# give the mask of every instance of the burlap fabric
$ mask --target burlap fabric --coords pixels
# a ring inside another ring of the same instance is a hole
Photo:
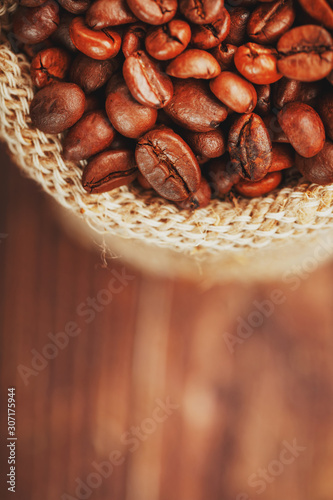
[[[65,220],[71,213],[77,216],[71,224],[71,231],[88,232],[88,238],[103,241],[104,247],[123,257],[136,265],[168,274],[191,276],[199,274],[217,279],[267,277],[277,276],[312,253],[318,244],[318,240],[333,228],[333,185],[322,187],[309,184],[299,177],[291,176],[286,185],[265,197],[250,200],[239,198],[227,199],[223,201],[215,200],[206,208],[193,212],[183,211],[150,192],[144,192],[136,187],[123,187],[106,194],[88,195],[81,186],[82,165],[64,161],[61,156],[61,138],[43,133],[32,127],[29,115],[29,104],[34,95],[29,72],[29,63],[24,55],[14,53],[8,39],[8,14],[17,7],[12,0],[0,1],[1,42],[0,53],[0,137],[6,142],[15,161],[26,175],[34,179],[61,205],[67,209]]]

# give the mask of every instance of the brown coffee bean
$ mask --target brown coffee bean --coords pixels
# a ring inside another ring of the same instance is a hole
[[[57,82],[49,85],[38,91],[31,103],[30,108],[30,114],[33,125],[45,133],[57,134],[74,125],[80,119],[83,114],[85,106],[85,96],[82,90],[76,85],[72,83],[61,82]]]
[[[177,0],[127,0],[128,5],[137,18],[149,24],[155,25],[159,25],[167,23],[175,16],[177,9]]]
[[[247,9],[241,6],[238,6],[229,10],[231,23],[229,33],[225,40],[225,43],[237,46],[241,45],[245,42],[246,36],[247,25],[251,12]]]
[[[99,60],[104,60],[115,57],[119,51],[121,46],[121,38],[119,34],[110,28],[107,28],[100,31],[94,31],[87,26],[86,25],[83,17],[75,17],[72,22],[69,29],[71,38],[77,49],[89,57]]]
[[[210,88],[214,95],[229,108],[238,113],[251,113],[257,105],[257,94],[253,85],[246,80],[234,73],[225,71],[216,78],[210,82]]]
[[[38,88],[42,88],[57,80],[63,80],[65,77],[69,68],[71,59],[68,53],[64,49],[58,48],[49,48],[38,53],[33,59],[31,63],[31,75],[34,86],[35,84]]]
[[[321,82],[302,82],[298,80],[292,80],[284,77],[275,85],[274,90],[274,106],[278,109],[282,109],[287,103],[298,101],[303,102],[310,105],[314,105],[317,99],[321,92],[323,87]]]
[[[270,136],[271,141],[274,143],[289,143],[289,140],[283,131],[278,121],[278,120],[277,116],[273,113],[271,112],[266,115],[262,117],[264,123]]]
[[[166,113],[179,125],[187,129],[199,132],[207,132],[216,129],[227,117],[228,113],[227,109],[210,91],[205,81],[190,79],[188,80],[181,80],[175,81],[173,98],[165,109]]]
[[[145,49],[145,42],[147,31],[147,27],[144,23],[136,23],[129,26],[125,33],[123,37],[122,48],[123,53],[126,58],[138,51]]]
[[[40,6],[32,8],[24,7],[19,8],[15,13],[13,17],[13,32],[16,38],[21,42],[29,44],[36,44],[45,40],[56,30],[59,23],[59,5],[53,0],[48,0]]]
[[[138,170],[135,161],[134,153],[132,151],[121,149],[102,152],[96,156],[89,162],[84,171],[82,181],[82,185],[87,192],[94,194],[104,193],[112,190],[118,187],[127,185],[131,183],[135,180]]]
[[[269,170],[269,172],[281,171],[290,168],[294,166],[295,162],[295,152],[291,145],[287,144],[273,144],[272,151],[272,164]]]
[[[226,142],[224,134],[221,128],[211,131],[207,132],[198,132],[184,131],[184,138],[195,154],[199,157],[204,158],[208,161],[210,159],[220,157],[225,153],[226,149]]]
[[[101,110],[97,111],[93,111],[84,115],[69,131],[64,140],[63,145],[63,152],[65,160],[79,161],[87,159],[96,154],[104,150],[110,146],[115,136],[115,131],[108,119],[105,112]]]
[[[279,53],[278,70],[285,76],[292,79],[308,82],[319,80],[326,77],[332,69],[333,61],[333,41],[331,35],[323,27],[312,25],[307,25],[294,28],[283,35],[276,46]]]
[[[137,176],[137,181],[141,187],[145,190],[151,190],[153,189],[149,183],[146,179],[141,173],[139,170]]]
[[[179,208],[189,210],[193,210],[201,208],[205,208],[209,203],[211,199],[211,190],[209,185],[206,179],[202,178],[201,181],[200,186],[196,193],[191,194],[187,199],[183,201],[178,203]]]
[[[125,0],[98,0],[93,2],[86,14],[86,23],[92,28],[96,30],[100,30],[104,28],[136,22],[137,19],[129,8]]]
[[[296,155],[296,166],[305,178],[309,181],[316,184],[325,185],[333,183],[333,142],[328,139],[325,143],[321,151],[315,156],[311,158],[305,158],[297,154]]]
[[[154,61],[148,57],[144,51],[138,51],[126,58],[123,67],[123,75],[127,85],[133,97],[143,105],[155,108],[164,108],[170,101],[173,94],[173,85],[171,80],[166,74],[162,72]]]
[[[20,5],[26,7],[38,7],[42,5],[47,0],[20,0]]]
[[[277,51],[274,49],[253,43],[249,43],[240,47],[239,47],[234,57],[234,62],[239,72],[247,79],[251,82],[257,84],[270,84],[275,82],[282,78],[282,74],[279,73],[277,69]]]
[[[333,90],[331,90],[323,95],[319,100],[318,105],[318,112],[322,120],[326,130],[327,135],[333,142]]]
[[[286,32],[291,28],[295,20],[296,12],[295,12],[293,0],[277,0],[272,2],[260,4],[252,14],[247,25],[247,33],[254,42],[265,44],[271,44],[275,42]]]
[[[158,114],[156,109],[142,105],[133,98],[124,80],[117,75],[108,83],[108,94],[106,102],[106,112],[111,122],[117,131],[124,136],[131,138],[138,138],[154,127]]]
[[[224,71],[232,69],[234,65],[234,56],[238,48],[237,46],[229,44],[221,43],[218,47],[214,48],[211,53],[215,57],[218,62],[220,66],[222,71]]]
[[[43,50],[49,49],[49,48],[53,47],[53,45],[49,39],[46,40],[37,44],[24,44],[20,46],[20,50],[23,50],[21,51],[29,57],[27,58],[33,59],[37,54]]]
[[[76,52],[77,50],[71,39],[69,32],[69,27],[71,23],[75,16],[67,12],[65,12],[61,15],[59,24],[55,32],[51,36],[52,41],[56,44],[60,44],[66,49],[71,52]]]
[[[332,0],[299,0],[299,2],[307,13],[314,19],[318,21],[329,29],[333,31],[333,5]]]
[[[325,131],[324,126],[319,116],[315,110],[308,105],[303,103],[295,102],[285,105],[278,115],[278,120],[281,127],[285,133],[294,149],[302,156],[309,158],[314,156],[323,148],[325,141]]]
[[[271,110],[271,86],[267,84],[265,85],[256,85],[254,86],[257,94],[257,104],[255,110],[256,114],[258,114],[262,117],[268,114]]]
[[[222,10],[224,6],[224,0],[179,0],[179,7],[182,14],[190,21],[195,24],[207,24],[215,22],[220,16]]]
[[[78,15],[83,13],[89,8],[90,4],[90,0],[58,0],[59,4],[70,13]]]
[[[199,49],[207,50],[215,47],[219,45],[227,36],[230,30],[230,16],[227,10],[224,7],[221,11],[220,16],[218,20],[210,24],[204,25],[194,25],[192,28],[192,35],[191,44],[195,47]]]
[[[235,190],[242,196],[250,198],[254,198],[262,196],[271,192],[278,187],[282,180],[282,176],[281,172],[270,172],[262,179],[256,182],[252,182],[244,179],[241,179],[235,186]]]
[[[169,200],[174,201],[182,201],[186,199],[193,193],[197,192],[200,186],[201,178],[200,168],[193,153],[185,141],[172,130],[165,127],[161,127],[150,131],[139,140],[136,150],[136,158],[137,164],[141,172],[151,185],[160,195]]]
[[[222,198],[230,192],[233,187],[240,179],[240,174],[236,172],[228,154],[226,154],[222,157],[211,161],[205,169],[204,172],[211,189],[213,199],[217,197]]]
[[[177,56],[186,49],[191,39],[191,29],[188,23],[178,19],[174,19],[162,27],[158,27],[151,30],[148,34],[145,41],[146,50],[152,57],[158,60],[166,60],[171,59]]]
[[[103,86],[117,69],[118,67],[118,63],[116,59],[106,60],[99,60],[93,59],[83,54],[79,54],[72,63],[70,74],[70,80],[80,86],[86,94],[90,94]]]
[[[269,134],[261,118],[255,114],[247,114],[239,117],[232,126],[229,133],[228,147],[232,163],[235,170],[244,178],[253,181],[257,181],[263,178],[270,169],[272,162],[272,146]]]
[[[166,70],[166,73],[174,77],[184,79],[192,78],[201,79],[210,79],[214,78],[222,72],[216,59],[209,53],[205,51],[197,49],[189,49],[182,53],[170,62]]]

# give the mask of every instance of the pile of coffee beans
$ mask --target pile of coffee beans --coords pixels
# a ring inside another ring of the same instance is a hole
[[[285,170],[295,166],[311,182],[323,184],[333,183],[333,0],[204,0],[21,0],[13,19],[12,42],[31,57],[31,77],[37,90],[30,109],[32,124],[43,132],[55,134],[66,132],[63,143],[63,158],[75,161],[88,160],[83,171],[82,186],[90,193],[100,193],[135,182],[186,209],[206,206],[212,197],[224,197],[232,190],[246,197],[256,197],[270,192],[280,184]]]

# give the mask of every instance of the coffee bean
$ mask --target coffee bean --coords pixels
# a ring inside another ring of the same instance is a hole
[[[318,112],[322,120],[326,130],[327,135],[333,142],[333,90],[326,93],[319,99],[318,106]]]
[[[333,41],[331,35],[323,27],[312,25],[306,25],[297,27],[289,31],[281,37],[277,45],[277,49],[279,53],[278,70],[285,76],[289,78],[309,82],[319,80],[326,77],[332,69],[333,61]]]
[[[193,210],[201,208],[205,208],[209,203],[211,199],[211,190],[209,185],[205,178],[202,178],[199,188],[196,192],[192,194],[185,200],[178,203],[179,208],[189,210]]]
[[[90,5],[90,0],[58,0],[59,4],[65,9],[69,12],[76,15],[84,13],[88,8]]]
[[[201,177],[200,168],[193,153],[187,144],[175,132],[165,127],[153,129],[142,137],[138,142],[136,150],[136,158],[137,164],[141,172],[151,185],[160,195],[169,200],[174,201],[183,201],[198,190],[200,186]]]
[[[218,20],[220,16],[222,10],[224,6],[224,0],[179,0],[179,7],[182,14],[190,21],[195,24],[207,24],[212,23]]]
[[[267,84],[265,85],[255,85],[255,88],[257,96],[257,104],[255,110],[256,114],[258,114],[262,117],[267,115],[271,110],[271,86]]]
[[[42,5],[47,0],[20,0],[20,5],[26,7],[38,7]]]
[[[89,27],[98,30],[112,26],[116,26],[136,22],[137,19],[129,8],[125,0],[98,0],[93,2],[86,14],[86,21]]]
[[[166,74],[162,72],[154,61],[143,51],[139,51],[126,58],[123,67],[123,75],[127,85],[133,97],[139,102],[144,105],[153,107],[158,109],[166,106],[171,100],[173,93],[173,85],[171,80]]]
[[[71,38],[77,49],[89,57],[99,60],[104,60],[115,57],[119,51],[121,46],[121,38],[119,34],[110,28],[107,28],[100,31],[94,31],[87,26],[82,17],[75,17],[72,22],[69,29]]]
[[[106,111],[111,122],[118,132],[124,136],[131,138],[138,138],[154,127],[157,119],[157,110],[153,108],[145,106],[141,104],[133,98],[124,80],[118,76],[112,78],[108,85],[108,94],[106,102]]]
[[[210,88],[214,95],[229,108],[238,113],[249,113],[253,111],[257,103],[257,94],[253,85],[246,80],[234,73],[225,71],[216,78],[210,82]]]
[[[241,6],[237,6],[229,11],[231,24],[229,33],[225,40],[225,43],[237,46],[241,45],[245,42],[247,26],[248,22],[251,12],[247,9]]]
[[[305,158],[297,154],[296,157],[296,166],[306,179],[311,182],[316,184],[325,185],[333,183],[333,142],[328,139],[325,143],[321,151],[315,156],[311,158]]]
[[[137,18],[149,24],[158,25],[166,23],[170,21],[175,16],[177,9],[177,0],[127,0],[128,5]]]
[[[45,40],[56,30],[59,23],[59,5],[53,0],[48,0],[40,6],[32,8],[27,7],[23,7],[17,10],[13,18],[13,32],[16,38],[21,42],[29,44],[36,44]]]
[[[195,47],[199,49],[207,50],[215,47],[219,45],[227,36],[230,30],[230,15],[224,7],[221,11],[219,19],[211,24],[203,25],[194,25],[192,28],[192,35],[191,44]]]
[[[78,161],[87,159],[109,147],[114,139],[115,131],[108,119],[105,112],[100,110],[101,111],[93,111],[84,115],[69,131],[63,143],[64,158],[67,160]]]
[[[274,89],[274,106],[278,109],[282,109],[284,105],[289,104],[287,103],[298,101],[303,102],[310,105],[314,105],[317,99],[321,92],[323,87],[321,82],[302,82],[298,80],[292,80],[284,77],[277,83]]]
[[[314,19],[318,21],[329,29],[333,31],[333,5],[332,0],[299,0],[299,2],[307,13]]]
[[[297,102],[293,102],[284,106],[278,115],[278,120],[281,127],[285,133],[294,149],[302,156],[309,158],[314,156],[323,148],[325,141],[325,131],[324,126],[319,116],[313,108],[306,104]]]
[[[237,119],[231,128],[229,134],[228,148],[234,169],[244,178],[253,181],[257,181],[263,178],[270,169],[272,162],[272,146],[269,134],[261,118],[257,115],[255,113],[243,115]]]
[[[211,53],[215,57],[218,62],[220,66],[222,71],[224,71],[232,69],[234,65],[234,56],[238,48],[237,46],[229,44],[221,43],[220,45],[213,49]]]
[[[235,190],[242,196],[250,198],[254,198],[262,196],[269,193],[278,187],[282,180],[282,176],[281,172],[270,172],[262,179],[256,182],[252,182],[244,179],[241,179],[235,186]]]
[[[255,9],[251,16],[247,25],[247,33],[254,42],[265,44],[271,44],[275,42],[286,32],[290,29],[294,22],[296,14],[293,0],[278,0],[271,2],[262,4]]]
[[[269,134],[270,138],[273,143],[289,143],[289,140],[283,131],[278,121],[277,115],[271,112],[266,115],[263,116],[262,119],[266,127]]]
[[[213,198],[217,197],[222,198],[230,192],[233,187],[240,179],[240,174],[236,172],[228,154],[226,154],[222,157],[211,161],[205,169],[205,175],[208,182],[210,186]]]
[[[45,133],[57,134],[74,125],[81,117],[84,111],[85,105],[85,96],[82,90],[76,84],[61,82],[57,82],[47,86],[37,92],[31,103],[30,110],[30,114],[33,125]]]
[[[293,167],[295,163],[295,151],[290,144],[273,144],[272,151],[272,164],[268,172],[272,172],[284,170]]]
[[[251,82],[257,84],[270,84],[275,82],[282,78],[282,74],[279,73],[277,67],[277,52],[274,48],[265,47],[261,45],[253,43],[249,43],[240,47],[239,47],[234,57],[234,61],[237,69],[243,76]]]
[[[211,93],[207,84],[203,81],[199,80],[190,79],[188,80],[181,80],[175,81],[173,98],[165,108],[166,113],[179,125],[187,129],[199,132],[207,132],[215,129],[227,118],[228,112],[226,107]]]
[[[224,134],[220,127],[217,129],[212,131],[206,132],[198,132],[184,131],[184,137],[185,141],[186,141],[196,155],[207,160],[214,158],[221,157],[225,153],[226,149],[226,142]]]
[[[191,78],[202,79],[210,79],[214,78],[222,72],[216,59],[209,53],[205,51],[197,49],[189,49],[182,53],[170,62],[166,70],[166,73],[173,77],[185,79]]]
[[[146,50],[152,57],[158,60],[164,60],[173,59],[186,49],[191,39],[191,29],[188,23],[182,20],[174,19],[162,27],[152,29],[148,34],[145,41]]]
[[[117,69],[118,67],[118,63],[116,59],[104,60],[99,60],[93,59],[83,54],[79,54],[72,63],[70,74],[70,80],[80,86],[84,91],[87,94],[94,92],[103,86]]]
[[[136,23],[129,26],[126,31],[123,37],[122,48],[123,53],[126,58],[138,51],[145,49],[145,42],[147,31],[147,27],[144,23]]]
[[[131,183],[135,180],[138,171],[136,166],[134,154],[132,151],[121,149],[102,152],[96,156],[89,162],[84,171],[82,180],[82,184],[85,190],[90,193],[95,194],[108,192],[118,187],[127,185]]]
[[[68,12],[64,12],[61,16],[59,24],[56,30],[51,36],[52,41],[56,44],[59,44],[69,51],[72,52],[76,52],[77,50],[71,39],[69,32],[69,28],[71,23],[74,18],[74,15]]]
[[[33,83],[39,88],[42,88],[57,80],[63,80],[65,77],[69,68],[71,59],[68,53],[64,49],[58,48],[49,48],[38,53],[33,59],[31,63],[31,75]]]

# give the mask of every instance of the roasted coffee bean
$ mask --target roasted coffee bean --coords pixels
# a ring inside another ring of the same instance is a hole
[[[325,141],[325,131],[324,126],[319,116],[315,110],[307,104],[296,102],[285,105],[278,115],[278,120],[281,127],[285,133],[294,149],[302,156],[309,158],[315,156],[323,148]]]
[[[263,117],[264,116],[268,114],[271,110],[271,86],[267,84],[265,85],[255,85],[255,89],[257,94],[257,104],[255,110],[256,114],[258,114]]]
[[[208,161],[210,159],[220,157],[225,153],[226,149],[226,142],[224,134],[220,127],[216,130],[208,132],[198,132],[184,131],[184,138],[191,148],[194,153],[200,158],[204,158]]]
[[[129,26],[125,33],[123,37],[122,48],[123,53],[126,58],[136,52],[145,48],[145,41],[147,32],[147,28],[145,24],[140,22],[141,23],[136,23]]]
[[[333,41],[331,35],[323,27],[312,25],[306,25],[297,27],[289,31],[281,37],[277,45],[277,49],[279,53],[278,70],[285,76],[292,79],[308,82],[319,80],[326,77],[332,69],[333,61]]]
[[[230,129],[229,136],[228,147],[233,167],[243,178],[253,181],[257,181],[263,178],[270,169],[272,162],[272,146],[269,134],[261,118],[257,114],[245,114],[238,118]]]
[[[333,183],[333,143],[331,140],[327,139],[321,151],[315,156],[311,158],[305,158],[297,154],[296,155],[296,166],[298,169],[308,181],[322,185],[325,185]]]
[[[254,182],[242,179],[235,185],[235,190],[241,195],[245,197],[251,198],[255,198],[267,194],[271,192],[278,187],[282,180],[282,176],[281,172],[270,172],[262,179],[258,181]]]
[[[119,34],[110,28],[107,28],[100,31],[94,31],[87,26],[84,21],[84,18],[80,17],[75,17],[72,22],[69,29],[71,38],[77,49],[89,57],[99,60],[104,60],[115,57],[119,51],[121,46],[121,38]]]
[[[177,0],[127,0],[128,5],[137,18],[149,24],[156,25],[164,24],[170,21],[175,16],[177,9]]]
[[[20,51],[21,50],[31,59],[33,59],[38,53],[42,51],[53,47],[53,45],[49,39],[46,40],[37,44],[23,44],[21,49],[20,47]]]
[[[88,8],[90,5],[90,0],[58,0],[58,3],[65,9],[69,12],[76,15],[84,13]]]
[[[48,0],[40,6],[32,8],[27,7],[23,7],[17,10],[13,18],[13,32],[17,40],[24,43],[31,44],[36,44],[45,40],[56,30],[59,23],[59,5],[53,0]]]
[[[67,12],[61,15],[59,24],[55,32],[51,36],[52,41],[56,44],[60,44],[66,49],[71,52],[76,52],[77,50],[71,39],[69,32],[69,28],[71,23],[75,16]]]
[[[333,142],[333,90],[326,93],[319,99],[318,106],[318,112],[322,120],[326,130],[327,135]]]
[[[273,114],[275,113],[270,112],[270,113],[262,117],[264,123],[266,127],[269,134],[270,138],[273,143],[289,143],[289,140],[283,131],[278,121],[277,115]]]
[[[314,19],[318,21],[329,29],[333,31],[333,5],[332,0],[299,0],[299,2],[307,13]]]
[[[182,53],[170,62],[166,70],[166,73],[174,77],[184,79],[192,78],[201,79],[210,79],[214,78],[221,73],[221,69],[216,59],[209,53],[205,51],[197,49],[189,49]]]
[[[158,114],[156,109],[146,106],[141,104],[133,98],[124,80],[117,75],[111,79],[108,85],[108,94],[106,102],[106,108],[107,114],[111,122],[117,131],[125,137],[134,138],[138,138],[154,127]]]
[[[177,56],[186,49],[191,39],[191,29],[188,23],[178,19],[174,19],[162,27],[158,27],[151,30],[148,34],[145,41],[146,50],[152,57],[158,60],[166,60],[171,59]]]
[[[234,61],[237,69],[243,76],[251,82],[260,85],[273,83],[279,80],[282,76],[277,69],[277,52],[274,48],[266,47],[253,43],[249,43],[240,47],[239,47],[234,57]]]
[[[294,166],[295,162],[295,151],[290,144],[273,144],[272,153],[272,164],[269,170],[269,172],[281,171],[290,168]]]
[[[125,0],[98,0],[93,2],[86,14],[86,22],[92,29],[100,30],[104,28],[136,22],[137,19],[129,8]]]
[[[220,16],[222,10],[224,6],[224,0],[179,0],[179,7],[182,14],[190,21],[195,24],[207,24],[215,22]]]
[[[200,168],[193,153],[185,141],[172,130],[165,127],[161,127],[150,131],[139,140],[136,150],[136,162],[141,172],[151,185],[160,195],[169,200],[174,201],[183,201],[200,188],[201,176]]]
[[[247,25],[251,12],[247,9],[241,6],[239,6],[234,8],[229,11],[231,24],[229,33],[225,40],[225,43],[238,46],[242,45],[245,42],[246,36]]]
[[[115,136],[115,131],[108,119],[105,112],[100,110],[101,111],[93,111],[84,115],[69,131],[63,142],[63,148],[64,158],[67,160],[78,161],[87,159],[96,154],[104,150],[110,146]]]
[[[213,23],[205,25],[194,25],[192,28],[192,35],[191,44],[195,47],[199,49],[207,50],[215,47],[219,45],[227,36],[230,30],[230,16],[227,10],[223,8],[220,15],[219,19]]]
[[[247,33],[254,42],[265,44],[271,44],[275,42],[286,32],[290,29],[294,22],[296,14],[293,0],[277,0],[272,2],[260,4],[252,14],[247,25]]]
[[[220,45],[213,49],[211,53],[215,57],[218,62],[220,66],[222,71],[224,71],[232,69],[234,65],[234,56],[238,48],[237,46],[229,44],[221,43]]]
[[[226,154],[222,157],[211,161],[205,169],[205,175],[208,182],[210,186],[213,198],[217,197],[222,198],[230,192],[233,187],[240,179],[240,174],[236,172],[228,154]]]
[[[133,97],[143,105],[155,108],[164,108],[170,101],[173,94],[173,85],[171,80],[166,74],[162,72],[154,61],[143,51],[137,51],[126,59],[123,66],[123,75],[127,85]]]
[[[80,86],[84,91],[87,94],[94,92],[103,86],[117,69],[118,67],[118,63],[116,59],[106,60],[99,60],[93,59],[83,54],[79,54],[75,59],[72,64],[70,72],[70,80]]]
[[[85,96],[80,87],[73,83],[57,82],[49,85],[38,91],[31,103],[30,110],[30,114],[33,125],[45,133],[57,134],[74,125],[82,117],[85,107]]]
[[[210,88],[214,95],[229,108],[238,113],[251,113],[257,105],[257,94],[253,85],[246,80],[234,73],[225,71],[216,78],[210,82]]]
[[[42,88],[57,80],[63,80],[67,73],[71,59],[69,55],[64,49],[58,48],[50,48],[38,53],[33,59],[31,63],[31,75],[33,83],[39,88]]]
[[[181,80],[175,81],[173,98],[165,109],[166,113],[171,117],[173,121],[184,128],[198,132],[207,132],[215,129],[227,118],[228,114],[227,108],[211,93],[205,81],[190,79],[188,80]]]
[[[183,201],[178,203],[179,208],[189,210],[193,210],[201,208],[205,208],[209,203],[211,199],[211,190],[209,185],[205,178],[202,178],[199,188],[195,193],[191,194],[187,199]]]
[[[102,152],[96,156],[89,162],[84,171],[82,181],[82,185],[87,192],[94,194],[104,193],[112,190],[118,187],[130,184],[135,180],[138,170],[135,161],[134,153],[132,151],[121,149]]]
[[[316,101],[322,90],[322,82],[302,82],[298,80],[292,80],[284,77],[275,85],[274,90],[274,106],[279,110],[283,108],[287,103],[298,101],[303,102],[310,105],[314,105]]]
[[[26,7],[38,7],[42,5],[47,0],[20,0],[20,5]]]

